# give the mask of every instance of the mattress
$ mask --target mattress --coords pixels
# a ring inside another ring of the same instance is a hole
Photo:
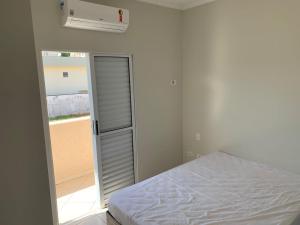
[[[108,207],[109,211],[116,220],[123,225],[290,225],[300,212],[300,176],[295,174],[273,168],[266,165],[244,160],[224,153],[218,152],[200,158],[186,164],[180,166],[137,184],[114,193],[109,200]]]

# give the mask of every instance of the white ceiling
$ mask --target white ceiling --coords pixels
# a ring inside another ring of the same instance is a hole
[[[137,0],[140,1],[145,2],[158,5],[167,7],[172,8],[183,10],[195,7],[201,5],[211,2],[216,1],[214,0]]]

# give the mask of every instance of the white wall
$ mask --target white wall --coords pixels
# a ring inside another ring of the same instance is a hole
[[[0,176],[1,180],[0,191],[0,225],[52,225],[50,198],[44,139],[37,70],[32,23],[29,0],[10,0],[1,2],[0,13],[0,28],[1,32],[0,39],[0,66],[1,70],[0,81],[0,101],[1,105],[0,116]]]
[[[79,30],[65,29],[60,26],[59,9],[55,0],[31,0],[34,24],[36,50],[71,50],[134,54],[134,65],[140,178],[144,179],[181,163],[181,109],[183,108],[183,145],[185,152],[205,153],[221,149],[249,158],[254,159],[299,172],[299,142],[300,126],[298,122],[299,108],[299,70],[300,48],[299,15],[300,2],[296,0],[223,0],[183,12],[183,43],[181,55],[181,12],[128,0],[107,0],[108,4],[129,8],[131,12],[131,24],[128,32],[123,35]],[[1,103],[6,106],[1,112],[1,142],[0,173],[3,184],[1,185],[0,224],[19,225],[48,225],[52,223],[45,151],[40,104],[32,31],[31,17],[28,0],[21,1],[11,0],[3,2],[0,9],[1,45],[1,65],[2,69],[0,95]],[[181,57],[183,57],[183,106],[181,104]],[[170,79],[178,79],[178,86],[174,88],[169,87]],[[196,143],[194,134],[199,131],[201,135],[201,141]],[[18,66],[14,66],[17,59],[21,59]]]
[[[136,109],[138,164],[139,178],[143,179],[152,176],[177,165],[182,162],[181,133],[181,12],[176,10],[164,8],[131,0],[112,0],[106,1],[107,4],[130,9],[130,26],[127,32],[123,34],[116,34],[83,30],[63,28],[60,23],[60,11],[56,0],[31,0],[34,24],[35,42],[37,50],[67,50],[85,52],[89,51],[96,52],[133,54]],[[178,84],[175,88],[170,86],[171,79],[176,79]]]
[[[66,95],[82,93],[87,93],[88,89],[87,70],[89,63],[87,57],[71,57],[49,56],[43,56],[44,77],[46,86],[46,95]],[[64,72],[68,72],[68,77],[64,77],[63,74]]]
[[[204,154],[212,151],[223,150],[251,159],[264,162],[300,173],[300,125],[299,121],[300,109],[299,97],[300,93],[299,85],[300,81],[300,31],[299,26],[300,16],[299,12],[300,0],[219,0],[213,3],[192,9],[184,12],[183,22],[183,147],[185,154],[190,151],[195,154]],[[201,141],[195,141],[195,132],[201,132]]]
[[[69,68],[49,68],[49,67],[44,69],[45,78],[46,90],[47,95],[55,96],[60,95],[67,95],[83,93],[87,93],[88,89],[88,85],[87,78],[86,68],[77,68],[73,69]],[[63,72],[68,72],[68,77],[63,77]]]
[[[48,117],[53,117],[67,115],[90,114],[90,108],[89,95],[87,94],[78,94],[74,95],[67,95],[51,96],[47,96],[47,103]]]

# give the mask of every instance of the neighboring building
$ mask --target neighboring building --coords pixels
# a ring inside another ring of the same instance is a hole
[[[73,54],[68,57],[64,57],[59,54],[61,53],[52,52],[52,54],[43,54],[44,72],[45,83],[46,88],[46,92],[47,96],[67,95],[76,94],[80,94],[87,93],[88,87],[87,75],[88,63],[88,59],[86,54]]]
[[[53,117],[65,115],[84,114],[88,114],[90,109],[88,91],[88,82],[87,73],[89,66],[87,54],[81,53],[72,53],[48,52],[44,51],[43,54],[44,78],[47,98],[48,116]]]

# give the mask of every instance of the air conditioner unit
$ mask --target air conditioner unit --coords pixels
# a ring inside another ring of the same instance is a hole
[[[63,26],[66,27],[84,29],[100,31],[115,32],[121,33],[126,31],[129,25],[129,11],[125,9],[111,7],[79,0],[63,0],[62,2],[63,22]]]

